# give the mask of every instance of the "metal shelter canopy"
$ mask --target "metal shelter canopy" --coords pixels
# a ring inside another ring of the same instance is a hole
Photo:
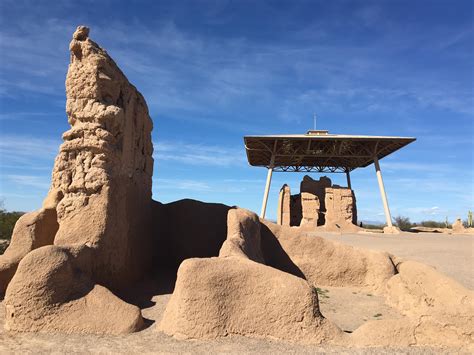
[[[330,134],[325,130],[310,130],[307,134],[281,135],[245,136],[244,140],[248,161],[251,166],[262,166],[268,169],[267,179],[262,203],[261,218],[265,217],[266,208],[271,181],[273,171],[288,172],[311,172],[346,173],[348,187],[351,188],[350,171],[360,167],[366,167],[374,162],[378,183],[386,217],[387,226],[391,229],[392,225],[391,217],[379,163],[380,159],[416,140],[416,138],[410,137],[372,136],[340,135]]]
[[[375,158],[381,159],[417,139],[409,137],[367,136],[329,134],[325,131],[308,131],[308,134],[290,135],[277,135],[245,136],[244,139],[248,161],[251,166],[263,166],[268,168],[273,167],[273,171],[290,172],[326,172],[330,173],[343,172],[348,172],[360,167],[365,167],[373,163]]]

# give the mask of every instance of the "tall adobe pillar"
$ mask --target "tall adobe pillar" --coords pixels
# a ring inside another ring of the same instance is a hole
[[[325,226],[330,227],[334,225],[338,225],[340,229],[357,224],[357,212],[355,196],[352,190],[348,188],[344,188],[336,186],[330,188],[326,188],[325,204],[326,208],[326,219]]]
[[[11,247],[19,252],[7,260],[6,267],[0,267],[1,285],[8,283],[5,294],[5,329],[17,331],[39,331],[119,334],[137,331],[143,327],[143,319],[139,308],[123,301],[117,296],[144,277],[151,267],[152,253],[152,228],[151,224],[153,153],[151,137],[152,124],[144,98],[128,80],[107,53],[88,37],[89,29],[80,25],[76,31],[70,44],[71,58],[66,81],[67,104],[66,109],[71,128],[63,134],[64,143],[60,147],[53,169],[51,189],[40,210],[17,222],[15,237]]]
[[[97,282],[118,290],[141,276],[150,261],[149,248],[153,161],[152,154],[153,150],[151,137],[152,123],[144,98],[128,80],[106,51],[88,38],[89,29],[80,25],[76,31],[70,44],[71,58],[66,81],[66,109],[71,129],[63,134],[64,141],[56,158],[52,178],[52,193],[61,197],[57,207],[59,228],[54,241],[55,245],[85,244],[93,249],[92,273]]]
[[[332,182],[328,177],[324,176],[317,180],[312,179],[309,175],[305,175],[302,180],[300,186],[300,192],[302,193],[306,192],[312,194],[316,196],[319,202],[318,211],[319,213],[317,217],[316,225],[325,225],[325,214],[326,210],[325,201],[325,189],[332,186]]]
[[[277,211],[277,224],[281,225],[285,225],[289,226],[290,224],[291,212],[290,208],[291,198],[291,194],[290,187],[285,183],[280,190],[279,195]]]

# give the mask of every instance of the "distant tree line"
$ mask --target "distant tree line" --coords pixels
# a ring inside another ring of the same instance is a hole
[[[426,227],[431,228],[452,228],[452,225],[448,221],[447,216],[444,222],[435,221],[431,220],[423,221],[415,223],[412,223],[408,217],[400,216],[394,217],[394,220],[396,225],[403,231],[408,231],[412,228],[418,226]],[[463,220],[463,226],[467,228],[472,226],[472,212],[469,211],[468,215],[468,219]]]
[[[395,225],[398,227],[403,231],[408,231],[414,227],[419,226],[431,228],[451,228],[451,224],[447,220],[443,222],[442,222],[431,220],[423,221],[415,223],[412,223],[408,217],[400,216],[394,217]]]
[[[7,239],[7,240],[11,239],[12,233],[17,220],[25,213],[21,212],[8,212],[1,208],[0,213],[0,239]]]
[[[400,216],[396,216],[393,220],[394,220],[394,224],[398,227],[403,231],[409,231],[414,227],[420,226],[424,227],[433,228],[451,228],[452,226],[447,219],[443,222],[431,220],[429,220],[418,222],[411,222],[409,217]],[[369,224],[363,223],[363,227],[366,229],[383,229],[384,224]],[[468,219],[463,220],[463,224],[466,228],[472,226],[472,211],[468,215]]]
[[[10,240],[12,235],[13,229],[17,221],[25,212],[7,212],[3,207],[2,201],[0,201],[0,239]],[[3,254],[4,250],[9,245],[5,243],[0,243],[0,254]]]

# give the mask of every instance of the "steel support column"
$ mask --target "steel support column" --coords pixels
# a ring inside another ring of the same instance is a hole
[[[350,173],[348,169],[346,172],[347,183],[347,187],[350,189],[352,189],[351,184],[351,182]]]
[[[269,166],[268,169],[267,178],[265,187],[260,216],[261,218],[265,218],[267,204],[269,191],[270,189],[271,181],[274,165],[274,155],[272,155],[271,161]]]
[[[385,190],[378,158],[376,155],[374,158],[374,162],[377,178],[381,196],[383,204],[385,215],[388,228],[389,227],[393,227],[387,198]]]

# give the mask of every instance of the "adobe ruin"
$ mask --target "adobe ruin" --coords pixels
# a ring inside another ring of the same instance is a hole
[[[359,168],[365,168],[373,163],[375,169],[377,182],[379,188],[387,226],[383,228],[384,233],[399,234],[401,229],[393,225],[379,160],[415,141],[415,137],[380,136],[331,134],[326,130],[310,130],[303,134],[253,135],[244,137],[244,142],[249,165],[267,168],[267,176],[261,208],[260,217],[265,218],[268,199],[273,172],[342,173],[346,175],[348,189],[351,189],[351,172]],[[352,191],[332,191],[328,195],[334,198],[328,203],[335,209],[330,213],[326,229],[341,230],[339,223],[348,230],[354,229],[357,218],[356,213],[352,212],[355,208],[355,198]],[[306,191],[301,190],[301,194],[296,196],[305,200],[305,210],[299,210],[304,206],[299,202],[295,201],[292,208],[295,220],[290,221],[290,225],[295,226],[313,224],[314,214],[319,208],[325,211],[325,197],[318,196],[317,202],[313,192],[302,194]],[[326,225],[320,219],[325,218],[324,214],[318,216],[317,226]],[[285,212],[278,213],[278,218],[283,220],[283,214],[288,210],[288,206],[281,206]],[[288,201],[280,198],[279,205]],[[354,206],[349,206],[352,197]],[[350,217],[351,212],[353,221],[349,223]]]
[[[289,186],[285,184],[280,190],[277,209],[277,224],[289,226],[305,226],[316,227],[321,226],[331,230],[335,229],[340,230],[354,230],[357,225],[357,212],[355,195],[353,190],[337,185],[333,185],[331,181],[328,177],[324,176],[317,180],[312,179],[310,176],[306,175],[301,182],[299,194],[291,195],[291,191]]]
[[[0,292],[5,291],[6,328],[18,331],[62,331],[69,332],[85,327],[88,331],[116,333],[140,330],[143,324],[139,308],[126,303],[115,296],[141,278],[151,266],[151,209],[152,205],[151,192],[153,166],[151,133],[152,123],[144,98],[128,80],[107,53],[88,37],[89,29],[80,25],[74,35],[69,47],[71,55],[66,81],[66,111],[71,128],[63,134],[63,143],[55,160],[50,191],[39,211],[27,213],[19,219],[14,230],[11,244],[0,260]],[[114,317],[104,317],[104,313],[114,312]],[[51,297],[44,296],[45,290]]]

